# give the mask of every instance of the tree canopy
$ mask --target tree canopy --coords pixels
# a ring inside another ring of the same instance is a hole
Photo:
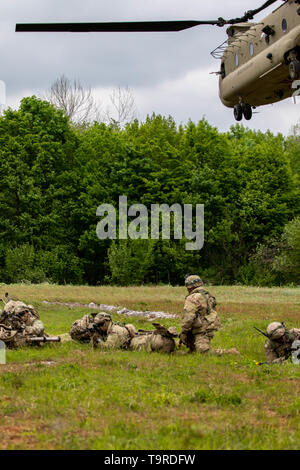
[[[181,284],[183,276],[189,272],[196,272],[213,283],[272,283],[293,282],[293,272],[299,272],[299,257],[296,253],[287,260],[285,251],[277,265],[289,267],[275,274],[275,254],[269,269],[274,273],[270,278],[257,274],[257,262],[264,271],[267,266],[253,258],[259,249],[274,240],[281,244],[284,237],[293,247],[297,245],[299,236],[299,222],[291,222],[299,216],[299,170],[300,142],[297,134],[287,137],[254,131],[235,124],[228,133],[221,133],[204,119],[178,126],[172,118],[158,115],[148,116],[145,122],[134,121],[122,128],[97,122],[82,129],[75,128],[63,113],[46,101],[31,97],[23,99],[17,111],[7,110],[0,119],[0,175],[1,179],[0,204],[0,278],[2,282],[13,282],[18,280],[97,284],[112,282],[124,284],[137,283],[164,283]],[[128,204],[141,203],[150,209],[151,204],[205,204],[205,244],[202,250],[194,252],[185,251],[185,240],[118,241],[98,240],[96,233],[97,222],[96,209],[102,203],[110,203],[118,208],[118,198],[123,195],[128,196]]]

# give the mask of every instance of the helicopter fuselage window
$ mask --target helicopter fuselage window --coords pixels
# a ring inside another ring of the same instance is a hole
[[[224,61],[221,65],[221,69],[220,73],[223,80],[226,76],[225,64]]]
[[[254,54],[254,47],[253,43],[250,43],[249,48],[250,56],[253,56]]]
[[[235,64],[237,68],[239,65],[239,56],[236,52],[235,57]]]
[[[282,21],[282,29],[284,33],[286,33],[288,29],[287,21],[288,20],[284,19]]]

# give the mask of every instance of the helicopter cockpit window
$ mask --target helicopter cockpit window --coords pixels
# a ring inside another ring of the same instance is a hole
[[[253,56],[254,54],[254,47],[253,43],[250,43],[249,48],[250,56]]]
[[[284,33],[286,33],[288,29],[287,21],[288,20],[284,19],[282,21],[282,29]]]
[[[235,64],[237,68],[239,65],[239,56],[236,52],[235,57]]]

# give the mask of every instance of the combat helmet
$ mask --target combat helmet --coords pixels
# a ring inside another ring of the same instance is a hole
[[[27,305],[23,303],[24,302],[10,300],[4,307],[4,310],[3,310],[5,314],[19,314],[23,311],[29,310],[28,309]]]
[[[267,333],[268,337],[272,340],[277,340],[281,338],[286,332],[285,328],[283,324],[278,322],[274,322],[270,324],[269,324],[267,328]]]
[[[15,307],[14,314],[18,316],[20,316],[25,313],[30,312],[30,310],[27,305],[23,304],[25,305],[20,305]]]
[[[193,288],[199,287],[203,286],[203,282],[201,278],[197,275],[187,275],[185,278],[185,285],[188,289]]]
[[[113,321],[112,320],[110,315],[105,312],[101,312],[94,316],[94,323],[98,325],[101,325],[108,321],[109,322]]]

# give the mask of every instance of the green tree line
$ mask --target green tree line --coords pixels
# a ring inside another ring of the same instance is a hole
[[[262,285],[300,284],[300,205],[299,172],[300,140],[297,132],[289,137],[249,130],[240,125],[233,126],[229,132],[221,133],[204,119],[178,126],[171,117],[151,115],[143,123],[136,120],[123,128],[96,122],[92,125],[77,127],[59,110],[46,101],[31,97],[22,100],[19,110],[7,110],[0,119],[0,282],[42,282],[98,284],[109,283],[121,284],[160,283],[182,284],[183,275],[194,271],[210,282],[227,284],[238,283]],[[151,204],[205,204],[205,244],[202,251],[185,251],[185,240],[114,240],[99,240],[96,234],[97,222],[96,211],[99,204],[110,203],[117,207],[121,195],[128,196],[128,206],[139,202],[150,208]]]

